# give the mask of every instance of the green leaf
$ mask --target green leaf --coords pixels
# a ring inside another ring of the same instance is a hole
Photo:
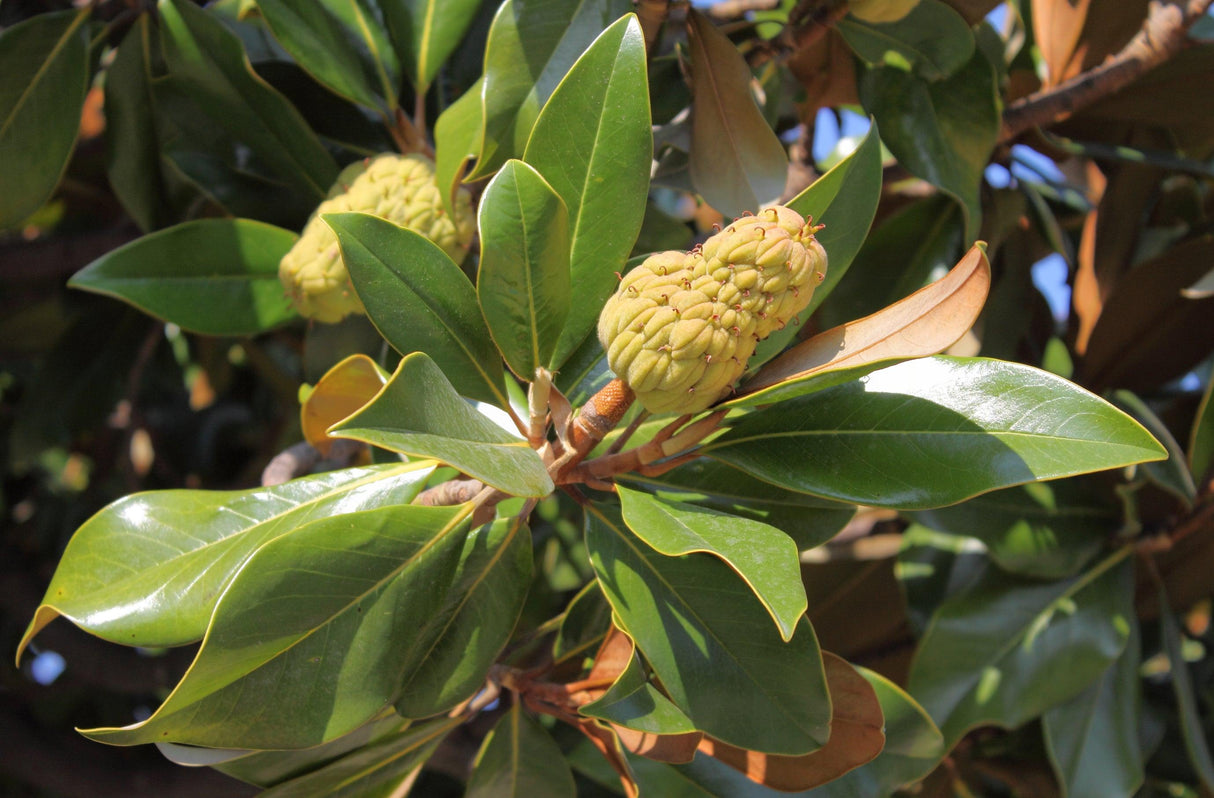
[[[915,513],[912,517],[918,522],[938,531],[977,538],[986,544],[989,556],[1001,568],[1012,573],[1048,579],[1058,579],[1073,575],[1107,545],[1110,530],[1117,528],[1121,521],[1121,510],[1114,497],[1093,480],[1078,478],[1045,483],[1034,483],[984,494],[954,506]]]
[[[161,0],[159,4],[164,55],[171,75],[180,80],[211,121],[220,125],[234,138],[243,142],[269,164],[279,178],[317,201],[323,200],[338,174],[337,165],[294,107],[254,73],[238,38],[210,14],[186,0]]]
[[[1181,733],[1189,761],[1205,789],[1214,789],[1214,763],[1205,734],[1203,721],[1191,675],[1183,653],[1183,639],[1180,627],[1170,608],[1168,597],[1161,586],[1158,594],[1160,611],[1160,632],[1164,649],[1170,664],[1171,680],[1180,719]]]
[[[816,638],[807,620],[802,619],[791,642],[784,642],[750,589],[718,558],[697,554],[666,558],[643,544],[628,531],[617,509],[594,504],[587,508],[586,540],[598,580],[624,629],[649,661],[671,700],[704,732],[732,745],[772,753],[799,755],[819,748],[828,737],[831,706]]]
[[[606,27],[629,9],[631,5],[621,0],[532,0],[518,3],[508,0],[500,6],[492,24],[485,47],[484,80],[481,97],[483,126],[477,153],[477,162],[469,179],[478,179],[493,173],[507,160],[523,152],[539,112],[576,59]],[[553,183],[553,176],[544,175]]]
[[[866,70],[859,84],[859,93],[864,106],[879,122],[883,140],[890,151],[911,173],[935,185],[951,196],[961,205],[965,215],[965,241],[972,240],[980,226],[981,214],[979,191],[985,168],[999,131],[1000,107],[995,71],[980,51],[976,51],[968,64],[946,79],[931,83],[894,67],[877,67]]]
[[[476,288],[481,310],[501,354],[514,373],[526,381],[534,379],[537,368],[547,366],[569,311],[571,294],[570,271],[569,220],[564,202],[538,172],[524,162],[510,159],[488,185],[479,204],[478,212],[481,252]]]
[[[359,411],[330,429],[331,436],[359,440],[413,456],[435,458],[489,485],[516,496],[546,496],[554,487],[542,461],[526,441],[511,434],[477,411],[459,396],[433,360],[422,352],[405,356],[382,391]]]
[[[990,570],[970,588],[945,600],[936,612],[912,662],[908,689],[938,723],[950,748],[970,727],[994,723],[1011,729],[1084,691],[1120,656],[1129,637],[1133,608],[1133,570],[1127,547],[1094,568],[1070,580],[1046,583],[1030,582]]]
[[[485,738],[475,759],[465,795],[469,798],[573,798],[577,793],[572,773],[557,743],[539,723],[522,709],[521,702],[515,701]]]
[[[853,51],[871,65],[885,65],[907,69],[931,81],[944,79],[968,62],[975,50],[975,40],[969,26],[959,13],[940,0],[920,0],[907,16],[895,22],[887,23],[867,22],[854,16],[848,16],[838,22],[837,28]]]
[[[628,256],[643,221],[652,155],[652,143],[644,37],[635,16],[629,15],[604,30],[570,69],[539,115],[526,147],[525,160],[537,169],[563,199],[569,213],[571,279],[580,300],[572,306],[548,367],[557,370],[595,327],[602,306],[618,284],[616,276]]]
[[[480,6],[480,0],[396,0],[381,3],[385,19],[401,61],[407,69],[418,94],[424,95],[441,67],[458,45]]]
[[[1195,480],[1203,480],[1208,472],[1214,464],[1214,395],[1214,378],[1207,383],[1201,402],[1195,415],[1189,439],[1188,460],[1191,474]]]
[[[1141,723],[1140,638],[1137,619],[1130,615],[1131,633],[1124,652],[1097,682],[1072,699],[1047,710],[1042,717],[1042,728],[1047,752],[1066,796],[1134,795],[1144,781],[1143,754],[1138,736]]]
[[[661,554],[673,557],[696,552],[708,553],[722,560],[742,578],[767,610],[784,640],[790,639],[807,608],[807,599],[801,580],[798,550],[791,538],[773,526],[726,513],[681,502],[670,501],[617,486],[623,517],[630,530]]]
[[[635,651],[624,670],[606,692],[598,699],[579,708],[580,714],[601,719],[626,728],[657,735],[690,733],[697,730],[693,723],[655,686],[649,681],[645,666],[640,657]]]
[[[66,167],[75,142],[89,76],[87,26],[90,8],[35,15],[0,32],[0,72],[4,77],[0,89],[0,184],[4,187],[0,201],[0,231],[17,226],[49,199]]]
[[[478,80],[464,94],[441,113],[435,124],[435,180],[440,189],[444,209],[449,215],[454,213],[454,198],[457,192],[468,161],[476,156],[483,123],[481,101],[483,78]]]
[[[348,469],[295,480],[278,486],[237,491],[167,490],[134,494],[113,502],[82,525],[69,542],[44,597],[18,649],[18,657],[33,636],[60,615],[94,635],[125,645],[156,647],[179,645],[202,638],[219,595],[240,567],[265,543],[306,523],[331,516],[411,501],[433,470],[432,461]]]
[[[782,487],[834,499],[876,506],[921,509],[955,503],[992,490],[1033,481],[1108,469],[1164,457],[1164,449],[1140,425],[1096,396],[1056,376],[1023,365],[993,360],[937,356],[904,362],[804,397],[789,400],[743,416],[723,435],[703,446],[699,451]]]
[[[120,299],[148,314],[200,334],[227,336],[256,335],[298,317],[278,278],[278,263],[299,237],[295,233],[248,219],[210,219],[187,222],[143,237],[101,256],[71,278],[69,286]]]
[[[1143,471],[1152,482],[1180,499],[1186,508],[1191,508],[1197,497],[1197,488],[1184,453],[1166,425],[1145,402],[1131,391],[1122,389],[1112,392],[1111,401],[1141,423],[1168,450],[1168,458],[1162,461],[1144,464]]]
[[[95,729],[83,732],[92,739],[118,745],[163,742],[262,749],[298,748],[321,744],[351,731],[379,714],[420,671],[433,679],[432,666],[443,663],[452,647],[465,658],[451,681],[425,703],[428,716],[451,707],[477,688],[515,623],[529,576],[530,551],[525,528],[502,521],[468,533],[467,520],[473,507],[436,508],[404,505],[337,516],[312,522],[263,546],[251,557],[221,598],[195,661],[171,694],[149,719],[123,728]],[[516,590],[487,604],[477,591],[484,582],[496,583],[495,570],[519,568]]]
[[[659,476],[651,477],[633,473],[621,475],[622,479],[642,485],[661,497],[686,502],[693,502],[724,510],[733,515],[750,518],[778,528],[793,539],[799,550],[811,549],[827,541],[840,531],[855,515],[855,507],[784,489],[758,479],[743,471],[707,458],[700,458]]]
[[[320,83],[343,97],[389,114],[396,108],[400,84],[400,65],[386,33],[380,3],[367,0],[320,0],[316,2],[298,3],[285,0],[257,0],[257,6],[277,39],[292,57]]]
[[[688,14],[688,32],[692,62],[692,91],[690,170],[695,189],[709,205],[727,216],[738,216],[747,211],[753,212],[782,195],[787,176],[788,159],[780,140],[768,125],[751,92],[752,73],[745,60],[730,40],[700,13],[692,10]]]
[[[592,655],[611,627],[611,609],[596,581],[591,580],[569,601],[552,644],[552,657],[556,664],[579,657],[586,657]]]
[[[344,261],[369,317],[386,340],[401,354],[420,351],[432,357],[462,395],[507,405],[500,357],[482,318],[473,286],[459,268],[437,245],[415,232],[368,214],[327,214],[323,217],[338,236]]]
[[[354,751],[319,769],[284,782],[260,794],[258,798],[313,798],[324,795],[328,798],[385,798],[398,794],[402,784],[430,758],[447,733],[463,722],[461,718],[440,717],[423,723],[417,723]]]

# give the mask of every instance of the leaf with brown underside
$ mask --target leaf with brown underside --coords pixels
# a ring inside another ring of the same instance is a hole
[[[387,381],[388,375],[370,358],[360,353],[348,357],[333,366],[317,383],[301,405],[301,425],[306,441],[326,456],[334,440],[326,433],[329,428],[358,411],[377,394]]]
[[[639,798],[639,789],[618,737],[608,726],[590,718],[583,718],[576,721],[576,726],[605,758],[620,778],[626,798]]]
[[[845,659],[824,651],[823,660],[833,708],[830,739],[822,748],[804,756],[776,756],[734,747],[704,736],[698,750],[741,772],[751,780],[770,788],[786,791],[802,791],[827,783],[874,759],[884,748],[884,717],[874,689]]]
[[[674,764],[682,764],[691,762],[703,737],[701,732],[691,732],[682,734],[664,735],[643,732],[611,724],[622,746],[630,752],[658,761]]]
[[[1047,68],[1043,88],[1057,85],[1068,77],[1067,66],[1071,61],[1080,39],[1092,0],[1032,0],[1033,36]]]
[[[595,656],[595,661],[586,681],[598,682],[617,679],[625,669],[633,657],[634,649],[634,642],[628,635],[613,624],[608,632]]]
[[[903,299],[867,317],[832,328],[794,347],[766,365],[740,389],[740,403],[768,402],[796,395],[796,386],[789,384],[821,373],[937,354],[952,345],[972,326],[985,302],[991,282],[989,262],[982,247],[976,244],[946,276]],[[778,386],[776,391],[760,392]]]

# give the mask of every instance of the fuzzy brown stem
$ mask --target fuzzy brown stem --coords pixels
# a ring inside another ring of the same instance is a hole
[[[635,399],[635,394],[627,384],[617,378],[607,384],[586,402],[571,423],[568,436],[571,450],[562,466],[562,472],[577,465],[621,420]]]
[[[414,498],[411,504],[425,506],[450,506],[470,501],[478,495],[485,487],[484,483],[478,480],[470,478],[450,480],[423,491]]]
[[[1031,128],[1055,124],[1126,86],[1143,74],[1172,57],[1186,45],[1187,31],[1209,8],[1212,0],[1158,0],[1151,4],[1150,11],[1141,29],[1121,51],[1098,66],[1050,89],[1022,98],[1011,104],[1004,112],[1000,141],[1006,144]]]

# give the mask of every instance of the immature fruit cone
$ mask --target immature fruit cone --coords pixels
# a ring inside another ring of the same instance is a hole
[[[632,388],[639,402],[651,412],[693,413],[705,409],[729,393],[734,382],[743,373],[758,341],[784,326],[809,305],[814,289],[825,278],[827,255],[814,236],[816,228],[791,209],[777,205],[738,220],[689,253],[670,251],[654,254],[626,275],[600,315],[598,333],[612,371]]]
[[[459,264],[466,255],[476,224],[469,193],[461,188],[456,199],[454,221],[443,209],[440,190],[434,179],[434,162],[422,155],[384,154],[348,167],[341,172],[327,199],[321,203],[304,229],[299,240],[280,262],[279,277],[301,315],[324,322],[335,322],[350,314],[363,312],[363,307],[352,286],[341,256],[336,236],[321,217],[322,213],[365,212],[418,232],[433,241]]]

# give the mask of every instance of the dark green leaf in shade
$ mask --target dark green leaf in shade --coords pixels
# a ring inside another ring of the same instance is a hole
[[[966,242],[972,240],[980,226],[981,214],[979,192],[984,170],[997,137],[1000,123],[1000,104],[994,69],[979,50],[964,67],[946,79],[930,82],[895,67],[877,67],[866,70],[859,83],[859,93],[864,106],[880,124],[882,139],[893,155],[912,173],[939,187],[959,202],[965,213]]]
[[[671,250],[685,250],[690,248],[693,234],[691,228],[683,221],[668,214],[650,199],[647,203],[642,225],[630,255],[645,255],[655,252]]]
[[[267,543],[252,556],[222,596],[194,663],[163,704],[146,720],[124,728],[92,729],[86,735],[118,746],[160,741],[257,749],[301,748],[320,744],[344,735],[377,716],[420,675],[433,682],[435,666],[446,667],[441,693],[432,682],[421,705],[429,716],[449,708],[475,690],[514,626],[529,576],[530,555],[526,529],[507,520],[469,532],[467,522],[473,506],[438,508],[404,505],[320,519]],[[516,590],[486,603],[481,587],[500,586],[500,571],[520,565],[526,569]],[[449,653],[453,649],[460,651],[460,669],[451,674]]]
[[[393,6],[372,0],[317,0],[301,3],[284,0],[257,0],[257,7],[278,40],[294,59],[320,83],[343,97],[389,114],[396,109],[401,77],[401,67],[384,28],[382,6]]]
[[[899,21],[888,23],[870,23],[851,15],[839,21],[837,28],[853,51],[871,65],[885,65],[909,70],[931,81],[946,78],[966,63],[974,53],[975,41],[969,26],[959,14],[940,0],[920,0],[913,10]]]
[[[519,156],[524,150],[539,112],[578,57],[607,26],[632,7],[624,0],[531,0],[527,2],[506,1],[498,8],[486,44],[482,93],[483,123],[476,164],[470,177],[475,179],[490,175],[509,158]],[[556,179],[546,174],[551,183]]]
[[[1141,423],[1168,450],[1168,458],[1162,461],[1147,463],[1142,466],[1143,471],[1152,482],[1180,499],[1186,508],[1191,508],[1197,496],[1197,488],[1182,449],[1166,425],[1144,401],[1130,390],[1120,389],[1112,392],[1111,401]]]
[[[1170,665],[1171,679],[1180,721],[1181,733],[1190,763],[1206,791],[1214,789],[1214,762],[1209,747],[1191,673],[1184,657],[1182,631],[1170,608],[1168,597],[1162,588],[1159,590],[1160,626],[1163,648],[1167,655]]]
[[[208,219],[188,222],[144,236],[97,259],[71,278],[69,286],[121,299],[145,312],[194,333],[225,336],[255,335],[298,317],[278,278],[278,263],[298,238],[297,234],[264,223],[241,219]]]
[[[646,53],[643,35],[635,16],[627,15],[603,31],[575,63],[553,93],[537,119],[523,158],[538,170],[563,199],[569,214],[571,281],[577,288],[578,301],[573,305],[548,366],[556,371],[594,328],[603,304],[613,291],[643,222],[652,155],[652,138],[646,76]]]
[[[778,487],[724,463],[706,458],[700,458],[656,477],[645,476],[633,473],[621,475],[622,479],[642,485],[660,497],[686,502],[693,502],[765,523],[781,530],[792,538],[799,550],[811,549],[827,541],[844,528],[855,514],[855,507]]]
[[[583,587],[569,602],[552,644],[552,655],[554,662],[559,663],[578,657],[587,657],[592,655],[611,627],[611,610],[597,582],[592,580]]]
[[[823,175],[786,205],[809,219],[826,226],[814,235],[826,251],[828,260],[825,279],[816,289],[809,305],[800,315],[807,319],[823,303],[846,273],[868,234],[880,198],[882,174],[880,137],[874,124],[854,151]],[[753,371],[784,349],[794,338],[799,327],[790,324],[759,343],[748,367]]]
[[[569,221],[565,203],[537,171],[523,161],[509,160],[487,186],[478,206],[481,253],[475,290],[488,328],[508,366],[522,379],[534,380],[536,369],[547,366],[569,312],[571,299]]]
[[[957,505],[914,513],[915,520],[937,531],[977,538],[986,544],[989,556],[1000,567],[1012,573],[1049,579],[1063,578],[1074,574],[1104,548],[1111,536],[1120,527],[1122,511],[1116,498],[1094,479],[1080,477],[1044,483],[1034,483],[984,494]]]
[[[485,738],[474,762],[465,795],[469,798],[574,798],[577,792],[572,773],[557,743],[539,723],[522,709],[521,702],[515,701]]]
[[[691,177],[697,191],[709,205],[727,216],[738,216],[747,211],[753,212],[782,195],[787,175],[788,159],[783,146],[755,102],[750,86],[752,78],[750,68],[733,43],[702,14],[692,10],[688,13],[688,33],[692,60]]]
[[[382,112],[360,105],[333,92],[321,85],[298,64],[293,61],[275,60],[256,64],[258,73],[287,98],[300,112],[307,123],[328,147],[341,152],[339,158],[343,163],[351,156],[366,158],[397,149],[390,128],[384,124]]]
[[[420,234],[367,214],[327,214],[324,218],[337,235],[347,269],[368,316],[387,341],[401,354],[419,351],[431,356],[461,394],[506,406],[501,359],[485,325],[471,282],[439,247]]]
[[[53,192],[67,164],[76,139],[89,76],[87,26],[90,8],[35,15],[0,32],[0,149],[0,230],[14,227],[40,208]]]
[[[332,436],[360,440],[394,451],[421,457],[432,457],[492,486],[516,496],[545,496],[553,490],[553,484],[539,456],[524,440],[509,433],[475,409],[459,396],[433,360],[422,352],[405,356],[382,391],[359,411],[329,429]]]
[[[616,509],[604,504],[587,507],[587,544],[596,574],[623,628],[634,639],[672,701],[702,731],[732,745],[765,752],[798,755],[820,748],[828,736],[831,707],[816,637],[804,618],[790,642],[783,641],[760,603],[741,579],[717,558],[700,554],[666,558],[633,536]]]
[[[1070,700],[1047,710],[1041,718],[1045,746],[1065,795],[1071,797],[1134,795],[1144,780],[1143,755],[1139,735],[1141,721],[1140,652],[1140,636],[1137,619],[1130,615],[1131,633],[1124,652],[1106,671],[1098,681]]]
[[[265,543],[306,523],[328,516],[410,502],[433,469],[433,461],[340,470],[292,481],[281,485],[236,491],[169,490],[138,493],[115,501],[83,524],[69,542],[44,597],[18,649],[18,656],[32,637],[56,617],[64,617],[94,635],[125,645],[156,647],[179,645],[203,638],[218,597],[240,567]]]
[[[394,0],[380,3],[390,33],[397,52],[418,93],[424,95],[443,64],[459,44],[480,6],[480,0]]]
[[[945,599],[967,588],[985,573],[991,562],[986,547],[975,538],[936,531],[913,521],[904,531],[895,567],[895,574],[905,598],[907,617],[917,637],[923,636],[936,611]]]
[[[693,723],[649,680],[643,660],[635,651],[624,670],[610,687],[600,698],[579,708],[580,714],[601,719],[617,725],[643,732],[660,735],[689,733],[697,730]]]
[[[1214,379],[1210,379],[1207,383],[1201,402],[1195,415],[1189,439],[1188,460],[1191,474],[1195,480],[1203,481],[1209,471],[1214,464],[1214,395]]]
[[[596,335],[587,335],[565,362],[555,376],[555,385],[568,399],[574,408],[578,408],[615,377],[608,364],[605,353]]]
[[[336,163],[293,106],[254,73],[238,38],[224,27],[222,22],[187,0],[162,0],[159,4],[164,55],[171,75],[178,79],[212,121],[224,127],[233,138],[243,142],[270,165],[278,177],[317,202],[325,197],[338,172]]]
[[[807,607],[806,595],[801,580],[797,546],[789,536],[768,524],[688,503],[668,500],[618,486],[623,517],[630,530],[661,554],[674,557],[695,552],[704,552],[719,558],[740,576],[763,604],[785,640],[790,639]]]
[[[982,493],[1027,482],[1108,469],[1165,457],[1164,449],[1139,424],[1099,398],[1051,374],[1019,364],[983,359],[937,356],[904,362],[850,382],[753,412],[733,423],[729,431],[702,447],[701,452],[775,484],[828,498],[875,506],[920,509],[951,504]]]
[[[484,80],[479,78],[464,94],[441,113],[435,124],[435,180],[441,191],[445,211],[449,214],[454,214],[454,199],[465,170],[468,161],[476,156],[482,124],[481,94]]]
[[[321,768],[281,783],[271,789],[259,794],[259,798],[315,798],[320,795],[329,798],[388,798],[399,794],[403,784],[427,762],[447,734],[462,722],[461,718],[440,717],[409,726],[355,750]]]
[[[894,213],[865,239],[850,268],[820,308],[818,315],[822,327],[829,329],[870,315],[924,287],[952,267],[962,255],[963,217],[960,207],[943,194],[913,203]],[[827,285],[834,270],[833,253],[828,250],[831,260],[828,266]]]
[[[938,723],[950,748],[968,729],[988,723],[1013,728],[1076,696],[1098,679],[1125,649],[1133,616],[1133,568],[1126,548],[1074,579],[1056,582],[1031,582],[990,570],[969,588],[943,601],[921,641],[911,668],[908,689]]]

